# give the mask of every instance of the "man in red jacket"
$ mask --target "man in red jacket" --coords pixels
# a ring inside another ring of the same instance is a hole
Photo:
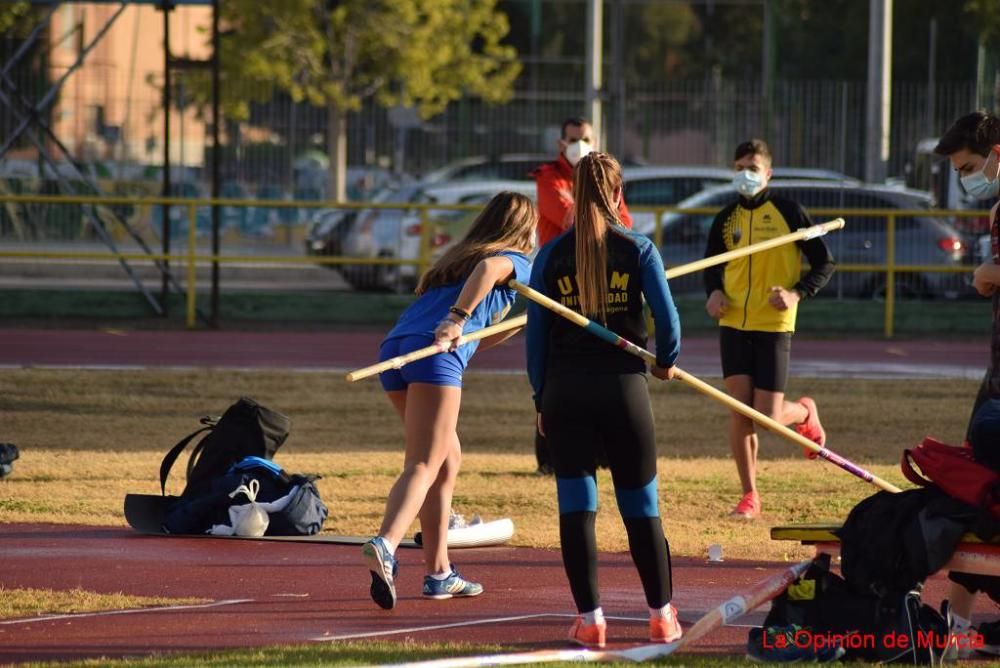
[[[562,122],[561,137],[558,143],[560,153],[556,160],[540,165],[533,173],[537,186],[537,205],[539,210],[538,241],[539,248],[561,234],[572,225],[572,179],[573,169],[579,159],[596,149],[592,126],[586,119],[575,117]],[[619,211],[622,222],[628,228],[632,228],[632,220],[623,199]]]
[[[536,178],[537,192],[537,206],[539,210],[539,222],[537,228],[539,248],[563,233],[572,225],[572,180],[574,167],[581,158],[596,149],[592,126],[585,118],[573,117],[562,122],[561,137],[558,143],[559,155],[554,161],[543,163],[531,174]],[[538,467],[537,472],[542,475],[552,475],[553,470],[544,437],[536,429],[535,450]],[[633,222],[623,198],[619,207],[619,216],[624,225],[631,229]]]

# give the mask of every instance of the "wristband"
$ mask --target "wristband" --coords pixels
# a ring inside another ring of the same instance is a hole
[[[452,314],[456,315],[466,321],[471,320],[471,313],[457,306],[451,306],[448,311],[451,315]]]

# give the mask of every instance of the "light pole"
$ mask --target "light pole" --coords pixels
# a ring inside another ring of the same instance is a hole
[[[599,146],[604,146],[603,138],[602,103],[601,97],[603,84],[602,75],[603,62],[602,58],[603,42],[603,5],[602,0],[588,0],[587,15],[586,67],[584,87],[585,99],[585,114],[590,122],[593,129],[595,139]]]
[[[884,182],[886,178],[889,153],[889,135],[891,96],[892,0],[870,0],[869,28],[868,75],[866,115],[866,149],[865,180],[873,183]]]

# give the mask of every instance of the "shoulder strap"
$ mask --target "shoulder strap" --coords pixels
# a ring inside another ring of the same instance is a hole
[[[910,448],[903,451],[901,462],[901,469],[903,474],[910,482],[923,487],[932,486],[933,482],[917,472],[913,467],[911,462],[912,456],[912,452]]]
[[[161,463],[160,472],[161,492],[165,497],[165,483],[171,469],[177,458],[190,441],[199,434],[214,428],[214,424],[208,424],[208,425],[196,431],[184,438],[174,446],[165,456]]]

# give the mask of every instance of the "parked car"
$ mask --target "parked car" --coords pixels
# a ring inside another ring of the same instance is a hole
[[[389,259],[417,259],[420,253],[421,219],[419,210],[410,208],[390,209],[371,208],[331,219],[325,226],[325,236],[321,238],[311,233],[306,252],[316,253],[318,248],[335,254],[362,259],[382,258]],[[514,191],[535,198],[535,184],[529,181],[492,180],[454,183],[412,184],[381,193],[375,202],[387,204],[444,204],[483,205],[501,191]],[[346,280],[357,288],[389,289],[401,292],[412,290],[416,285],[419,268],[415,265],[384,265],[348,264],[338,267]],[[432,227],[430,239],[435,255],[442,252],[463,235],[478,211],[431,209],[428,213]]]
[[[642,167],[623,167],[623,177],[625,184],[624,197],[629,206],[669,206],[709,187],[731,183],[734,174],[733,170],[720,167],[706,166],[642,166]]]
[[[814,181],[772,181],[769,187],[773,193],[796,201],[809,211],[817,209],[880,209],[923,210],[932,208],[933,199],[929,193],[901,188],[872,185]],[[957,268],[964,266],[967,256],[967,242],[947,218],[924,216],[901,216],[896,219],[896,263]],[[824,237],[838,265],[858,264],[879,265],[885,264],[887,245],[885,216],[846,215],[846,227]],[[688,214],[674,213],[665,215],[661,252],[667,267],[683,265],[703,257],[714,214]],[[939,272],[901,272],[896,274],[897,295],[908,297],[955,296],[966,291],[967,277],[963,274]],[[821,294],[858,297],[883,297],[885,290],[885,274],[881,272],[858,272],[838,271]],[[720,209],[735,200],[736,195],[730,186],[721,186],[702,191],[677,205],[683,208],[709,207]],[[698,292],[702,290],[702,276],[698,273],[671,281],[672,290],[679,292]],[[811,214],[815,223],[835,217]]]
[[[641,166],[643,167],[623,167],[623,177],[625,181],[625,200],[630,208],[645,206],[675,206],[681,201],[705,189],[731,183],[735,172],[731,169],[713,166]],[[828,181],[846,184],[859,184],[857,180],[836,171],[809,168],[787,167],[774,167],[774,179],[786,179]],[[634,228],[650,235],[655,223],[655,215],[648,212],[632,211]]]
[[[341,254],[343,243],[343,236],[351,225],[344,220],[357,216],[358,209],[316,209],[311,215],[304,241],[306,255],[329,256],[337,256]],[[377,194],[372,201],[377,202],[379,197]]]
[[[461,181],[507,180],[526,181],[533,181],[531,174],[539,165],[553,159],[553,155],[543,154],[501,154],[492,156],[477,156],[456,160],[426,174],[421,180],[424,184]]]
[[[837,171],[825,169],[779,166],[773,168],[772,178],[778,180],[795,180],[826,181],[839,182],[843,184],[860,184],[861,181]]]

